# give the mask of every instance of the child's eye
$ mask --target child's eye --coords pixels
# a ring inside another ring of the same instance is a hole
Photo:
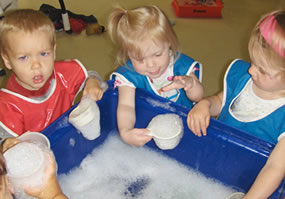
[[[42,51],[41,56],[46,56],[50,53],[46,52],[43,52]]]
[[[136,62],[142,63],[143,61],[143,59],[142,59],[138,58],[140,59],[136,59],[135,58]]]
[[[259,68],[260,73],[264,75],[269,75],[269,73],[264,70],[265,69]]]
[[[17,59],[22,60],[26,60],[27,58],[27,56],[21,56]]]
[[[159,53],[155,54],[156,57],[160,57],[162,54],[163,53]]]

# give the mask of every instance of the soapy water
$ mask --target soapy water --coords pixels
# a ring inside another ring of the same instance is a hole
[[[200,173],[154,150],[147,147],[135,147],[125,144],[119,137],[117,132],[110,134],[104,143],[95,149],[84,159],[79,167],[75,168],[68,173],[58,176],[59,182],[65,194],[71,199],[84,199],[88,198],[105,199],[128,199],[132,198],[141,199],[171,199],[175,198],[184,199],[225,199],[237,190],[225,186],[219,182],[212,179],[207,178]]]
[[[176,110],[176,108],[172,106],[171,105],[172,102],[168,101],[169,102],[161,102],[161,101],[150,98],[146,98],[146,102],[152,106],[153,107],[159,107],[165,109],[165,110],[169,110],[170,112],[174,112],[184,117],[187,117],[187,113],[180,111]]]
[[[170,100],[169,102],[161,102],[161,101],[150,98],[146,98],[146,102],[150,104],[154,107],[160,107],[173,112],[176,112],[176,108],[175,108],[170,105],[171,104]]]
[[[147,129],[151,130],[151,133],[155,136],[162,138],[170,138],[176,135],[180,132],[181,132],[183,128],[183,124],[182,121],[178,115],[174,114],[160,114],[154,117],[153,117],[149,124],[148,123]]]

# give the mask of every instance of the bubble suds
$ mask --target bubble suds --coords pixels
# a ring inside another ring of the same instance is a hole
[[[88,198],[111,199],[127,199],[131,198],[142,199],[159,199],[157,198],[170,199],[176,198],[183,199],[224,199],[236,190],[226,187],[219,182],[215,181],[204,176],[183,165],[175,160],[161,154],[147,147],[133,147],[122,142],[119,136],[115,133],[110,135],[104,143],[98,147],[84,159],[79,167],[75,168],[67,174],[63,174],[59,176],[59,181],[64,193],[71,199],[84,199]]]
[[[146,98],[146,101],[151,105],[154,107],[160,107],[167,110],[174,112],[176,112],[176,108],[171,106],[171,102],[170,101],[168,102],[161,102],[161,101],[150,98]]]
[[[165,138],[173,137],[183,129],[183,125],[182,121],[178,115],[174,114],[159,114],[152,119],[147,128],[151,130],[152,134],[158,137]]]

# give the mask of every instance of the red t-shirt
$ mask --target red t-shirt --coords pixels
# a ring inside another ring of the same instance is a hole
[[[42,88],[36,91],[31,91],[24,88],[19,84],[17,82],[15,78],[15,74],[12,74],[9,79],[7,84],[6,89],[0,89],[0,125],[11,130],[13,135],[20,135],[27,131],[32,131],[37,132],[41,131],[71,107],[78,92],[82,89],[87,78],[87,72],[83,65],[77,60],[59,61],[54,63],[54,72],[53,74]]]

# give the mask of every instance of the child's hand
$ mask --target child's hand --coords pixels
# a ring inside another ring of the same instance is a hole
[[[25,186],[24,189],[27,194],[31,196],[35,197],[39,199],[48,199],[63,198],[61,199],[67,198],[62,192],[57,180],[56,175],[56,163],[53,154],[49,153],[46,153],[46,157],[49,161],[49,164],[45,171],[45,177],[42,184],[36,187],[31,187],[28,185]]]
[[[162,88],[161,89],[162,92],[166,92],[171,90],[174,89],[178,89],[185,88],[183,89],[188,90],[192,88],[193,86],[193,81],[194,81],[192,76],[174,76],[172,82],[166,86]]]
[[[83,91],[83,96],[89,94],[94,101],[100,100],[102,97],[104,92],[102,88],[99,86],[101,86],[101,82],[95,78],[90,78],[88,79],[87,79],[84,90]]]
[[[142,146],[144,145],[152,139],[152,136],[147,135],[151,132],[147,129],[139,129],[135,128],[128,131],[122,132],[120,132],[120,134],[123,140],[127,143],[134,146]]]
[[[15,137],[11,137],[9,138],[8,138],[3,142],[1,146],[1,150],[3,153],[8,150],[8,149],[12,147],[20,142],[20,140],[19,140]]]
[[[200,136],[202,135],[203,133],[204,137],[207,133],[207,131],[206,130],[209,125],[210,117],[210,112],[209,107],[206,100],[202,100],[192,108],[188,114],[187,120],[187,124],[189,128],[195,135]],[[202,131],[202,134],[201,133]]]

